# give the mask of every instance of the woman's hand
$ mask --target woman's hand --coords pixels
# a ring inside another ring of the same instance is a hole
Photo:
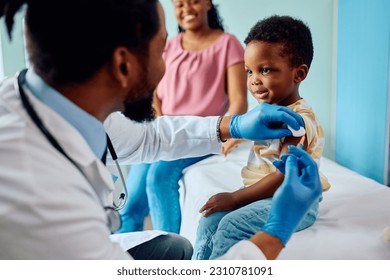
[[[233,193],[223,192],[224,193],[219,193],[209,198],[209,199],[206,203],[199,211],[205,217],[206,217],[215,212],[232,210],[236,209],[236,202],[235,204]]]

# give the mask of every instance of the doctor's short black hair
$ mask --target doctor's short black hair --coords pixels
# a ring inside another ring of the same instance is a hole
[[[130,50],[147,56],[148,48],[150,41],[159,30],[160,24],[157,6],[158,0],[0,0],[0,17],[5,17],[5,22],[10,39],[15,15],[20,8],[26,4],[25,28],[27,40],[27,47],[30,61],[37,73],[56,85],[60,85],[84,82],[94,75],[101,67],[111,61],[113,52],[117,47],[122,46]]]
[[[293,18],[289,16],[281,16],[275,15],[258,22],[253,26],[244,41],[246,45],[253,41],[260,41],[270,43],[280,43],[285,44],[281,55],[289,57],[291,66],[298,66],[305,63],[309,69],[313,58],[313,43],[310,28],[304,23],[301,20]]]

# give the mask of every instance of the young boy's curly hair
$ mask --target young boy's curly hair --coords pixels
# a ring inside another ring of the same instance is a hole
[[[270,43],[282,43],[284,46],[281,55],[284,56],[288,56],[290,60],[291,66],[298,66],[305,63],[309,69],[310,67],[313,56],[313,46],[311,32],[308,26],[299,19],[295,19],[289,16],[281,16],[275,15],[258,22],[252,27],[244,42],[246,45],[253,41],[260,41]]]

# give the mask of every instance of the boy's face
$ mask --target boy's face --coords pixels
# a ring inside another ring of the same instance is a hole
[[[296,68],[291,66],[287,56],[281,56],[281,52],[283,45],[280,43],[268,43],[260,41],[252,41],[247,46],[245,50],[245,67],[247,74],[247,87],[254,97],[259,102],[264,102],[286,106],[291,104],[299,100],[298,85],[296,82]]]

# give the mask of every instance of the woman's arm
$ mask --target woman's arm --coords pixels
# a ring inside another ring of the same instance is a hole
[[[228,111],[228,115],[238,114],[242,114],[246,112],[248,108],[247,95],[246,79],[246,75],[243,62],[229,66],[226,74],[227,92],[228,96],[230,105]],[[225,156],[242,142],[246,140],[231,139],[222,145],[222,152]]]
[[[247,95],[246,79],[246,75],[244,66],[243,62],[229,66],[227,69],[226,80],[227,92],[229,99],[230,107],[229,105],[228,113],[229,115],[238,114],[242,114],[246,112],[248,108]]]
[[[159,117],[163,115],[162,113],[161,106],[161,101],[158,97],[157,92],[157,87],[154,91],[153,96],[153,101],[152,106],[155,112],[155,117]]]

